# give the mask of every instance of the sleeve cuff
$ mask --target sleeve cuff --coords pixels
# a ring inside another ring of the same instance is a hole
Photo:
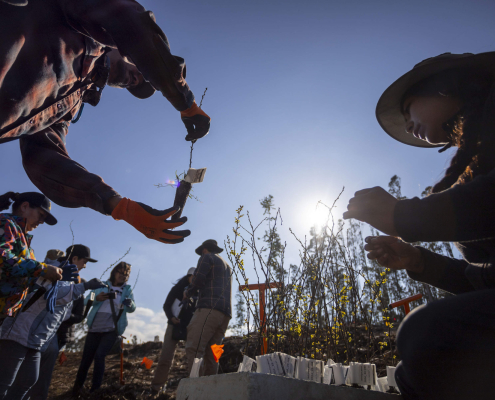
[[[433,286],[438,286],[438,284],[441,280],[445,273],[445,264],[442,259],[442,257],[420,246],[414,246],[421,251],[421,256],[424,264],[424,268],[423,272],[419,273],[408,271],[406,271],[408,275],[411,279],[429,284]]]

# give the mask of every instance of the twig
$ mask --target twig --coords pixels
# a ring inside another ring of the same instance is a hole
[[[193,147],[196,140],[192,140],[191,143],[190,155],[190,159],[189,168],[193,167],[192,166],[192,161]],[[201,99],[199,107],[200,108],[202,107],[202,103],[205,96],[206,92],[208,88],[206,87]]]
[[[102,279],[104,274],[111,268],[114,266],[120,261],[130,252],[131,248],[132,247],[130,247],[125,254],[121,257],[115,262],[108,267],[109,268],[105,269],[100,277],[100,281]]]
[[[136,280],[133,287],[132,288],[132,292],[133,292],[136,285],[137,285],[140,273],[140,269],[139,269],[136,279]]]

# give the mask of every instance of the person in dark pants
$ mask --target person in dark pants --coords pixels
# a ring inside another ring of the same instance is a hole
[[[423,61],[391,85],[382,95],[377,106],[377,117],[381,126],[389,135],[403,143],[420,147],[455,146],[457,150],[444,176],[432,189],[429,197],[398,200],[379,187],[358,191],[350,201],[344,218],[354,218],[367,223],[390,236],[367,237],[365,246],[369,258],[386,267],[396,270],[405,269],[410,278],[435,286],[456,295],[417,308],[404,319],[397,333],[397,346],[402,361],[396,370],[395,378],[405,400],[454,400],[469,399],[484,400],[493,399],[492,375],[495,368],[495,82],[495,52],[476,54],[443,54]],[[420,241],[454,241],[464,259],[456,259],[437,254],[410,243]]]
[[[127,326],[127,314],[135,311],[136,307],[130,285],[126,284],[131,272],[131,265],[122,261],[112,269],[109,280],[105,283],[109,286],[95,291],[95,300],[87,321],[89,330],[86,339],[80,366],[76,378],[73,389],[73,396],[77,397],[82,389],[90,367],[94,359],[94,367],[92,385],[90,392],[97,390],[102,384],[105,367],[105,358],[117,340],[119,336],[123,334]],[[111,300],[114,304],[114,309],[118,318],[117,324],[112,309]],[[86,302],[90,299],[88,295]]]
[[[154,377],[151,383],[152,391],[156,393],[162,390],[167,381],[169,372],[173,361],[177,344],[181,340],[185,340],[185,337],[179,338],[174,333],[179,329],[187,335],[187,327],[193,315],[195,308],[193,301],[183,302],[183,294],[187,287],[191,284],[192,278],[196,268],[193,267],[188,270],[187,274],[178,281],[172,288],[167,296],[166,300],[163,307],[165,313],[168,319],[168,323],[164,337],[163,344],[158,365],[155,371]],[[183,303],[178,314],[174,314],[178,309],[174,305],[179,302]]]
[[[58,329],[56,335],[52,338],[48,347],[41,355],[39,374],[38,380],[35,385],[31,388],[26,397],[30,400],[47,400],[53,371],[59,352],[63,350],[68,342],[74,340],[74,325],[83,321],[85,308],[84,303],[84,297],[82,296],[73,301],[71,307],[67,310],[65,318]],[[55,261],[60,265],[67,263],[77,266],[78,272],[85,268],[88,262],[94,263],[98,261],[94,259],[91,256],[89,247],[79,244],[69,246],[66,251],[66,255]],[[87,281],[79,277],[79,283],[83,283]]]

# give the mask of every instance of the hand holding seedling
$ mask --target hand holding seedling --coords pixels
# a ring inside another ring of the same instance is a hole
[[[398,201],[396,198],[380,187],[373,187],[375,188],[364,189],[355,193],[354,197],[350,199],[347,207],[348,211],[343,214],[343,219],[348,219],[353,218],[369,224],[375,228],[389,235],[398,236],[395,228],[393,219],[395,206]]]
[[[399,238],[391,236],[370,236],[365,239],[366,244],[364,248],[368,253],[367,257],[372,260],[376,260],[382,266],[395,270],[405,269],[412,272],[421,273],[424,268],[421,252],[419,249],[403,241]]]

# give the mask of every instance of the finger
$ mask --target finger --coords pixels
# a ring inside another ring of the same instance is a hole
[[[167,219],[176,213],[180,210],[180,206],[175,206],[170,208],[169,208],[163,211],[163,216],[166,220]]]
[[[190,235],[191,231],[189,230],[171,231],[167,230],[163,230],[163,234],[160,235],[162,240],[162,238],[166,240],[173,240],[177,239],[184,238]]]
[[[164,221],[164,225],[161,227],[164,228],[165,230],[172,229],[173,229],[182,225],[188,220],[187,217],[182,217],[174,221],[169,221],[171,220]]]
[[[361,221],[366,222],[364,221],[363,221],[362,217],[359,212],[355,211],[348,211],[343,213],[343,218],[344,220],[353,218],[358,220]]]
[[[380,189],[384,190],[382,188],[377,186],[377,187],[363,189],[356,192],[355,191],[354,197],[364,196],[365,195],[370,194],[379,190]]]
[[[184,240],[183,238],[179,239],[170,239],[160,238],[156,240],[166,244],[177,244],[183,242]]]
[[[369,243],[376,246],[377,245],[381,246],[386,245],[394,244],[402,242],[401,239],[398,238],[394,236],[379,236],[372,238]]]
[[[195,129],[193,121],[188,117],[182,117],[182,120],[186,128],[188,134],[187,137],[192,136],[190,137],[195,137]]]

